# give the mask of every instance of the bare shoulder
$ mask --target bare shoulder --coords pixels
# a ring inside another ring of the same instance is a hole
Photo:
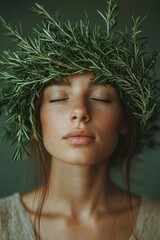
[[[38,191],[34,190],[33,191],[25,193],[21,195],[21,201],[26,211],[33,214],[34,212],[35,214],[38,204]]]
[[[131,197],[132,208],[140,208],[143,202],[143,198],[140,196],[139,196],[132,194]]]
[[[116,198],[115,196],[116,202],[120,203],[117,205],[122,206],[122,208],[126,211],[127,211],[131,209],[133,210],[131,211],[137,211],[137,213],[140,209],[143,201],[143,198],[140,196],[133,193],[130,193],[116,186],[115,187],[116,191],[115,189],[116,196],[115,194]]]

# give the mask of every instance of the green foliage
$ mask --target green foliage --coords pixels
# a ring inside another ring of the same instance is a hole
[[[11,136],[17,144],[14,159],[22,158],[21,148],[25,148],[25,142],[30,140],[31,134],[38,138],[35,127],[35,99],[38,97],[42,87],[50,81],[59,81],[71,74],[90,72],[95,72],[95,77],[93,80],[103,85],[110,84],[114,86],[119,90],[122,100],[128,107],[141,128],[143,137],[142,142],[144,143],[146,129],[151,129],[152,122],[151,120],[159,107],[159,100],[157,97],[157,91],[153,77],[153,71],[156,60],[160,55],[159,51],[149,55],[146,45],[149,40],[140,36],[141,32],[141,25],[144,19],[131,16],[131,26],[124,32],[118,32],[113,29],[117,22],[117,5],[114,0],[106,0],[107,9],[104,13],[98,12],[103,21],[104,26],[95,25],[91,24],[87,16],[85,20],[81,20],[73,25],[70,21],[64,22],[61,18],[60,14],[56,12],[52,17],[43,7],[36,3],[32,10],[42,18],[42,24],[33,29],[35,37],[33,39],[29,37],[22,37],[22,27],[13,29],[11,25],[6,22],[1,18],[1,22],[7,30],[7,34],[15,43],[17,48],[15,52],[5,51],[0,64],[3,70],[0,74],[1,85],[4,85],[1,91],[0,106],[0,113],[5,113],[7,120],[6,124],[9,126]],[[154,136],[151,133],[150,137]]]

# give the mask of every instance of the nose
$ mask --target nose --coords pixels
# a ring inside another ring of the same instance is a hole
[[[90,121],[91,117],[90,116],[89,107],[88,107],[86,102],[84,101],[86,100],[77,100],[79,99],[75,100],[71,108],[70,115],[70,120],[73,122],[80,122],[78,123],[82,122],[86,123]]]

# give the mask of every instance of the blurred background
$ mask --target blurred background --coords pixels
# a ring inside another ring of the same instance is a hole
[[[133,192],[138,194],[143,195],[160,200],[160,150],[159,148],[145,151],[143,155],[139,156],[139,159],[135,159],[132,169],[132,181],[131,188]],[[123,30],[129,21],[129,14],[145,16],[147,14],[147,18],[143,27],[143,36],[149,36],[151,47],[160,51],[160,0],[117,0],[119,7],[119,20],[121,29]],[[27,170],[26,178],[24,178],[24,174],[26,171],[26,161],[12,162],[13,148],[10,142],[2,142],[0,145],[0,197],[6,196],[14,192],[26,191],[33,186],[33,171],[32,166],[28,172]],[[100,17],[96,12],[97,9],[103,12],[105,8],[105,0],[99,0],[89,1],[83,0],[79,1],[73,0],[60,0],[56,1],[46,0],[37,0],[37,2],[42,5],[52,14],[55,10],[59,10],[62,12],[64,19],[69,19],[75,21],[80,18],[84,19],[86,11],[92,21],[99,21]],[[19,0],[1,0],[0,7],[0,15],[8,21],[12,23],[13,27],[21,22],[23,27],[23,34],[32,35],[32,28],[36,25],[39,20],[30,10],[34,3],[34,1],[30,0],[25,1]],[[5,32],[1,24],[0,27],[0,55],[2,55],[3,50],[10,49],[14,49],[14,45],[7,36],[4,35]],[[118,168],[112,170],[111,177],[119,186],[124,187],[123,179]],[[156,66],[156,77],[160,79],[160,60]],[[2,118],[0,118],[0,131],[2,131],[4,122]],[[156,133],[156,137],[160,140],[160,133]],[[23,183],[27,183],[27,186]]]

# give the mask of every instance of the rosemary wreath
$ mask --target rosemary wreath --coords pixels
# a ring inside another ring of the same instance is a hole
[[[153,139],[155,131],[158,127],[155,123],[155,115],[159,110],[160,102],[158,88],[155,81],[153,72],[155,63],[160,54],[154,51],[151,55],[147,49],[148,38],[141,37],[141,26],[144,18],[130,16],[131,18],[131,25],[123,32],[114,30],[117,23],[117,3],[113,0],[106,0],[106,10],[104,13],[97,11],[103,21],[103,26],[97,25],[90,23],[88,16],[72,25],[70,21],[64,22],[60,14],[56,12],[52,17],[40,4],[36,3],[32,10],[42,18],[42,23],[33,29],[34,38],[22,36],[22,28],[13,27],[3,19],[1,17],[1,22],[7,30],[7,33],[16,44],[16,49],[14,52],[10,51],[5,51],[0,62],[0,66],[2,70],[0,74],[0,113],[5,115],[8,134],[16,145],[15,153],[12,159],[22,159],[22,149],[25,149],[25,142],[30,140],[31,133],[38,141],[38,137],[35,126],[35,100],[39,95],[42,88],[50,81],[62,81],[63,78],[76,73],[94,72],[95,76],[91,81],[97,81],[100,85],[110,84],[116,87],[120,93],[122,101],[126,104],[141,127],[140,139],[142,148],[143,145],[149,146],[153,145]]]

